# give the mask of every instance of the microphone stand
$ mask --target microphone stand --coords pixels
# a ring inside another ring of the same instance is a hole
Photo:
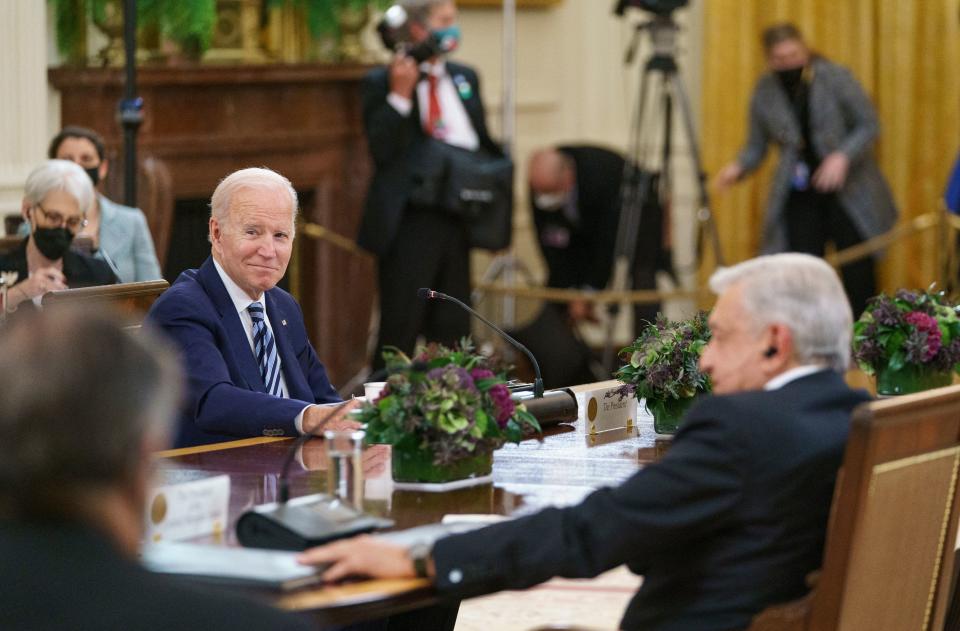
[[[534,398],[543,398],[544,392],[544,387],[539,364],[531,351],[525,346],[466,304],[458,299],[449,295],[426,288],[422,288],[418,290],[418,294],[421,298],[430,299],[438,299],[453,302],[470,313],[499,334],[505,339],[525,354],[530,361],[535,372],[534,391]]]

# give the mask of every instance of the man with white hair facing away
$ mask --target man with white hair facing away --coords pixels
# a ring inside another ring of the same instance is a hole
[[[147,318],[164,329],[181,346],[189,389],[175,446],[182,447],[254,436],[292,436],[316,430],[329,420],[336,427],[357,426],[341,417],[353,404],[340,407],[337,419],[328,419],[331,409],[322,405],[341,401],[307,337],[301,310],[291,295],[276,286],[285,272],[291,256],[298,196],[288,179],[266,168],[249,168],[232,173],[220,182],[212,196],[209,227],[212,254],[199,269],[186,270],[153,305]]]
[[[836,474],[842,460],[852,410],[869,396],[849,389],[842,376],[848,364],[852,319],[850,307],[835,271],[821,259],[805,254],[781,254],[756,258],[715,273],[709,285],[720,296],[709,320],[713,335],[701,358],[701,367],[713,380],[714,392],[690,409],[664,459],[639,471],[617,487],[598,489],[576,507],[556,508],[436,541],[433,547],[400,548],[375,537],[363,537],[309,550],[303,556],[304,563],[330,563],[324,578],[334,581],[349,575],[396,577],[420,575],[432,578],[440,594],[453,598],[471,597],[504,589],[524,589],[555,576],[573,578],[592,577],[624,563],[645,580],[620,621],[622,630],[729,630],[747,628],[753,616],[768,606],[797,598],[806,593],[805,576],[820,566]]]

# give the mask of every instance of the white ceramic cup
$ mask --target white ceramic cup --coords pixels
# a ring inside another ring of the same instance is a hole
[[[366,401],[372,403],[379,395],[386,385],[386,382],[368,382],[363,384]]]

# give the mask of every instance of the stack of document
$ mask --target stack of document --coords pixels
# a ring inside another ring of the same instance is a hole
[[[324,568],[300,565],[296,561],[297,553],[282,551],[184,543],[159,543],[146,546],[142,553],[142,562],[148,570],[159,573],[177,575],[210,582],[268,588],[285,591],[317,583]]]

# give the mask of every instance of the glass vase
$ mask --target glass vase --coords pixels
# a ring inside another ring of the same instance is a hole
[[[885,367],[878,369],[876,373],[876,382],[877,394],[888,396],[908,394],[950,385],[952,381],[952,373],[948,371],[942,371],[912,364],[906,364],[900,369],[895,371]]]
[[[675,433],[686,412],[696,399],[696,396],[680,399],[646,400],[646,406],[654,418],[654,428],[656,433],[671,435]]]
[[[488,452],[465,458],[446,465],[438,465],[434,463],[434,452],[429,449],[419,449],[399,448],[395,445],[392,449],[391,465],[393,480],[399,482],[412,482],[441,483],[489,475],[492,471],[492,453]]]

